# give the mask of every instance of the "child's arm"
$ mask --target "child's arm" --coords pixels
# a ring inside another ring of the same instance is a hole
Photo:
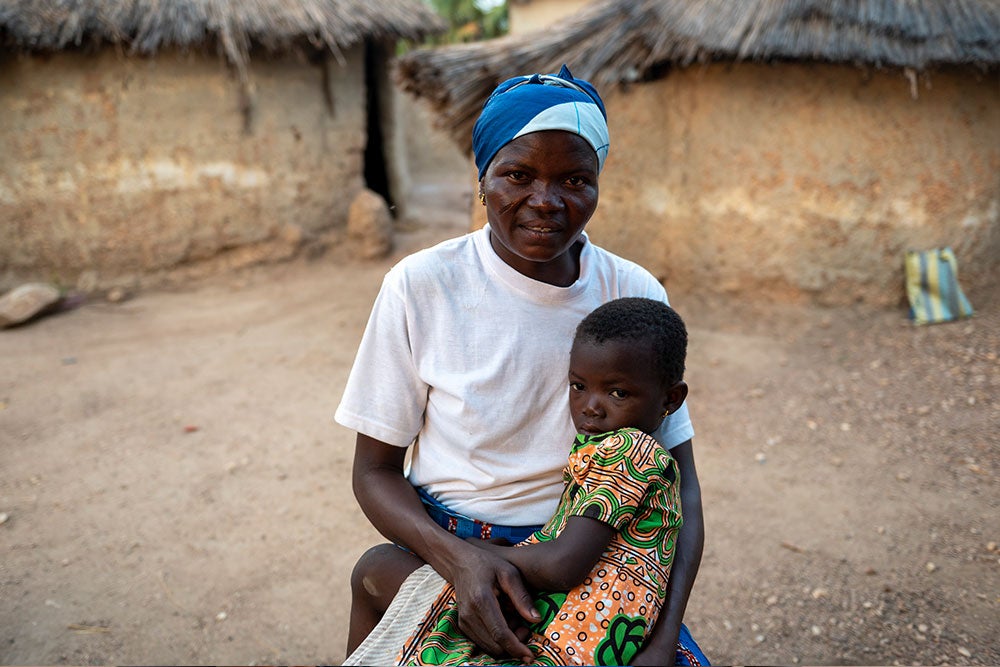
[[[566,591],[583,582],[617,531],[609,525],[598,520],[580,516],[569,517],[566,525],[557,538],[550,541],[528,544],[516,547],[502,546],[476,540],[477,545],[498,555],[517,567],[528,584],[538,590],[555,591]]]

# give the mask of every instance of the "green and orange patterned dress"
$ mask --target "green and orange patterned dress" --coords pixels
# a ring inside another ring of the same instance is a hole
[[[524,544],[553,540],[572,516],[584,516],[603,521],[618,531],[586,579],[570,591],[535,593],[535,604],[543,619],[532,626],[533,635],[526,644],[535,653],[535,665],[628,665],[653,627],[665,596],[678,531],[682,522],[677,468],[673,457],[650,436],[633,428],[593,436],[577,435],[564,472],[565,487],[554,517],[541,530],[532,535]],[[458,630],[454,588],[448,583],[397,657],[397,665],[454,665],[521,664],[515,660],[500,661],[482,652]]]

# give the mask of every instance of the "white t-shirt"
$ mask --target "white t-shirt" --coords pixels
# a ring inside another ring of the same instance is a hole
[[[408,256],[385,275],[335,418],[341,425],[392,445],[413,448],[408,477],[412,484],[422,487],[451,509],[486,522],[509,525],[542,524],[553,514],[562,488],[561,476],[575,433],[568,407],[568,361],[575,328],[588,313],[607,301],[627,295],[666,300],[666,291],[649,272],[584,240],[578,281],[565,288],[526,278],[499,258],[491,246],[488,227]],[[669,448],[694,436],[685,405],[666,420],[655,436]]]

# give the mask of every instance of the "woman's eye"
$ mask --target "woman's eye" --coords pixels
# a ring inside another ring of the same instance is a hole
[[[628,394],[623,390],[617,389],[613,389],[615,390],[611,390],[610,395],[614,398],[618,399],[622,399],[626,398]]]
[[[567,183],[571,186],[578,187],[582,186],[586,184],[586,180],[583,178],[578,176],[574,176],[567,179]]]
[[[516,170],[508,172],[508,178],[515,181],[522,181],[527,178],[527,174],[524,172]]]

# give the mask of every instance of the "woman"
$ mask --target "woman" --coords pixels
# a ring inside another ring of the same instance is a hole
[[[456,589],[461,630],[487,653],[530,659],[531,653],[503,616],[499,601],[507,599],[526,622],[538,620],[520,572],[504,559],[463,541],[462,537],[503,537],[514,543],[532,534],[554,511],[562,488],[561,471],[575,431],[565,401],[565,380],[573,331],[585,315],[608,300],[634,296],[667,301],[663,287],[644,269],[591,244],[583,231],[598,203],[598,178],[609,147],[605,108],[596,90],[564,69],[557,75],[517,77],[501,84],[486,102],[474,129],[473,146],[488,223],[484,229],[409,256],[386,274],[336,416],[337,422],[358,432],[353,475],[354,492],[364,512],[381,533],[434,567]],[[681,620],[700,560],[703,538],[700,490],[691,447],[692,427],[684,405],[654,434],[678,462],[684,518],[664,607],[655,630],[632,664],[671,664],[681,629]],[[376,623],[413,563],[399,567],[398,548],[385,544],[364,554],[351,580],[356,596],[376,600],[380,608],[367,615],[353,612],[347,650],[352,650]],[[403,466],[408,449],[413,450],[408,472]]]

